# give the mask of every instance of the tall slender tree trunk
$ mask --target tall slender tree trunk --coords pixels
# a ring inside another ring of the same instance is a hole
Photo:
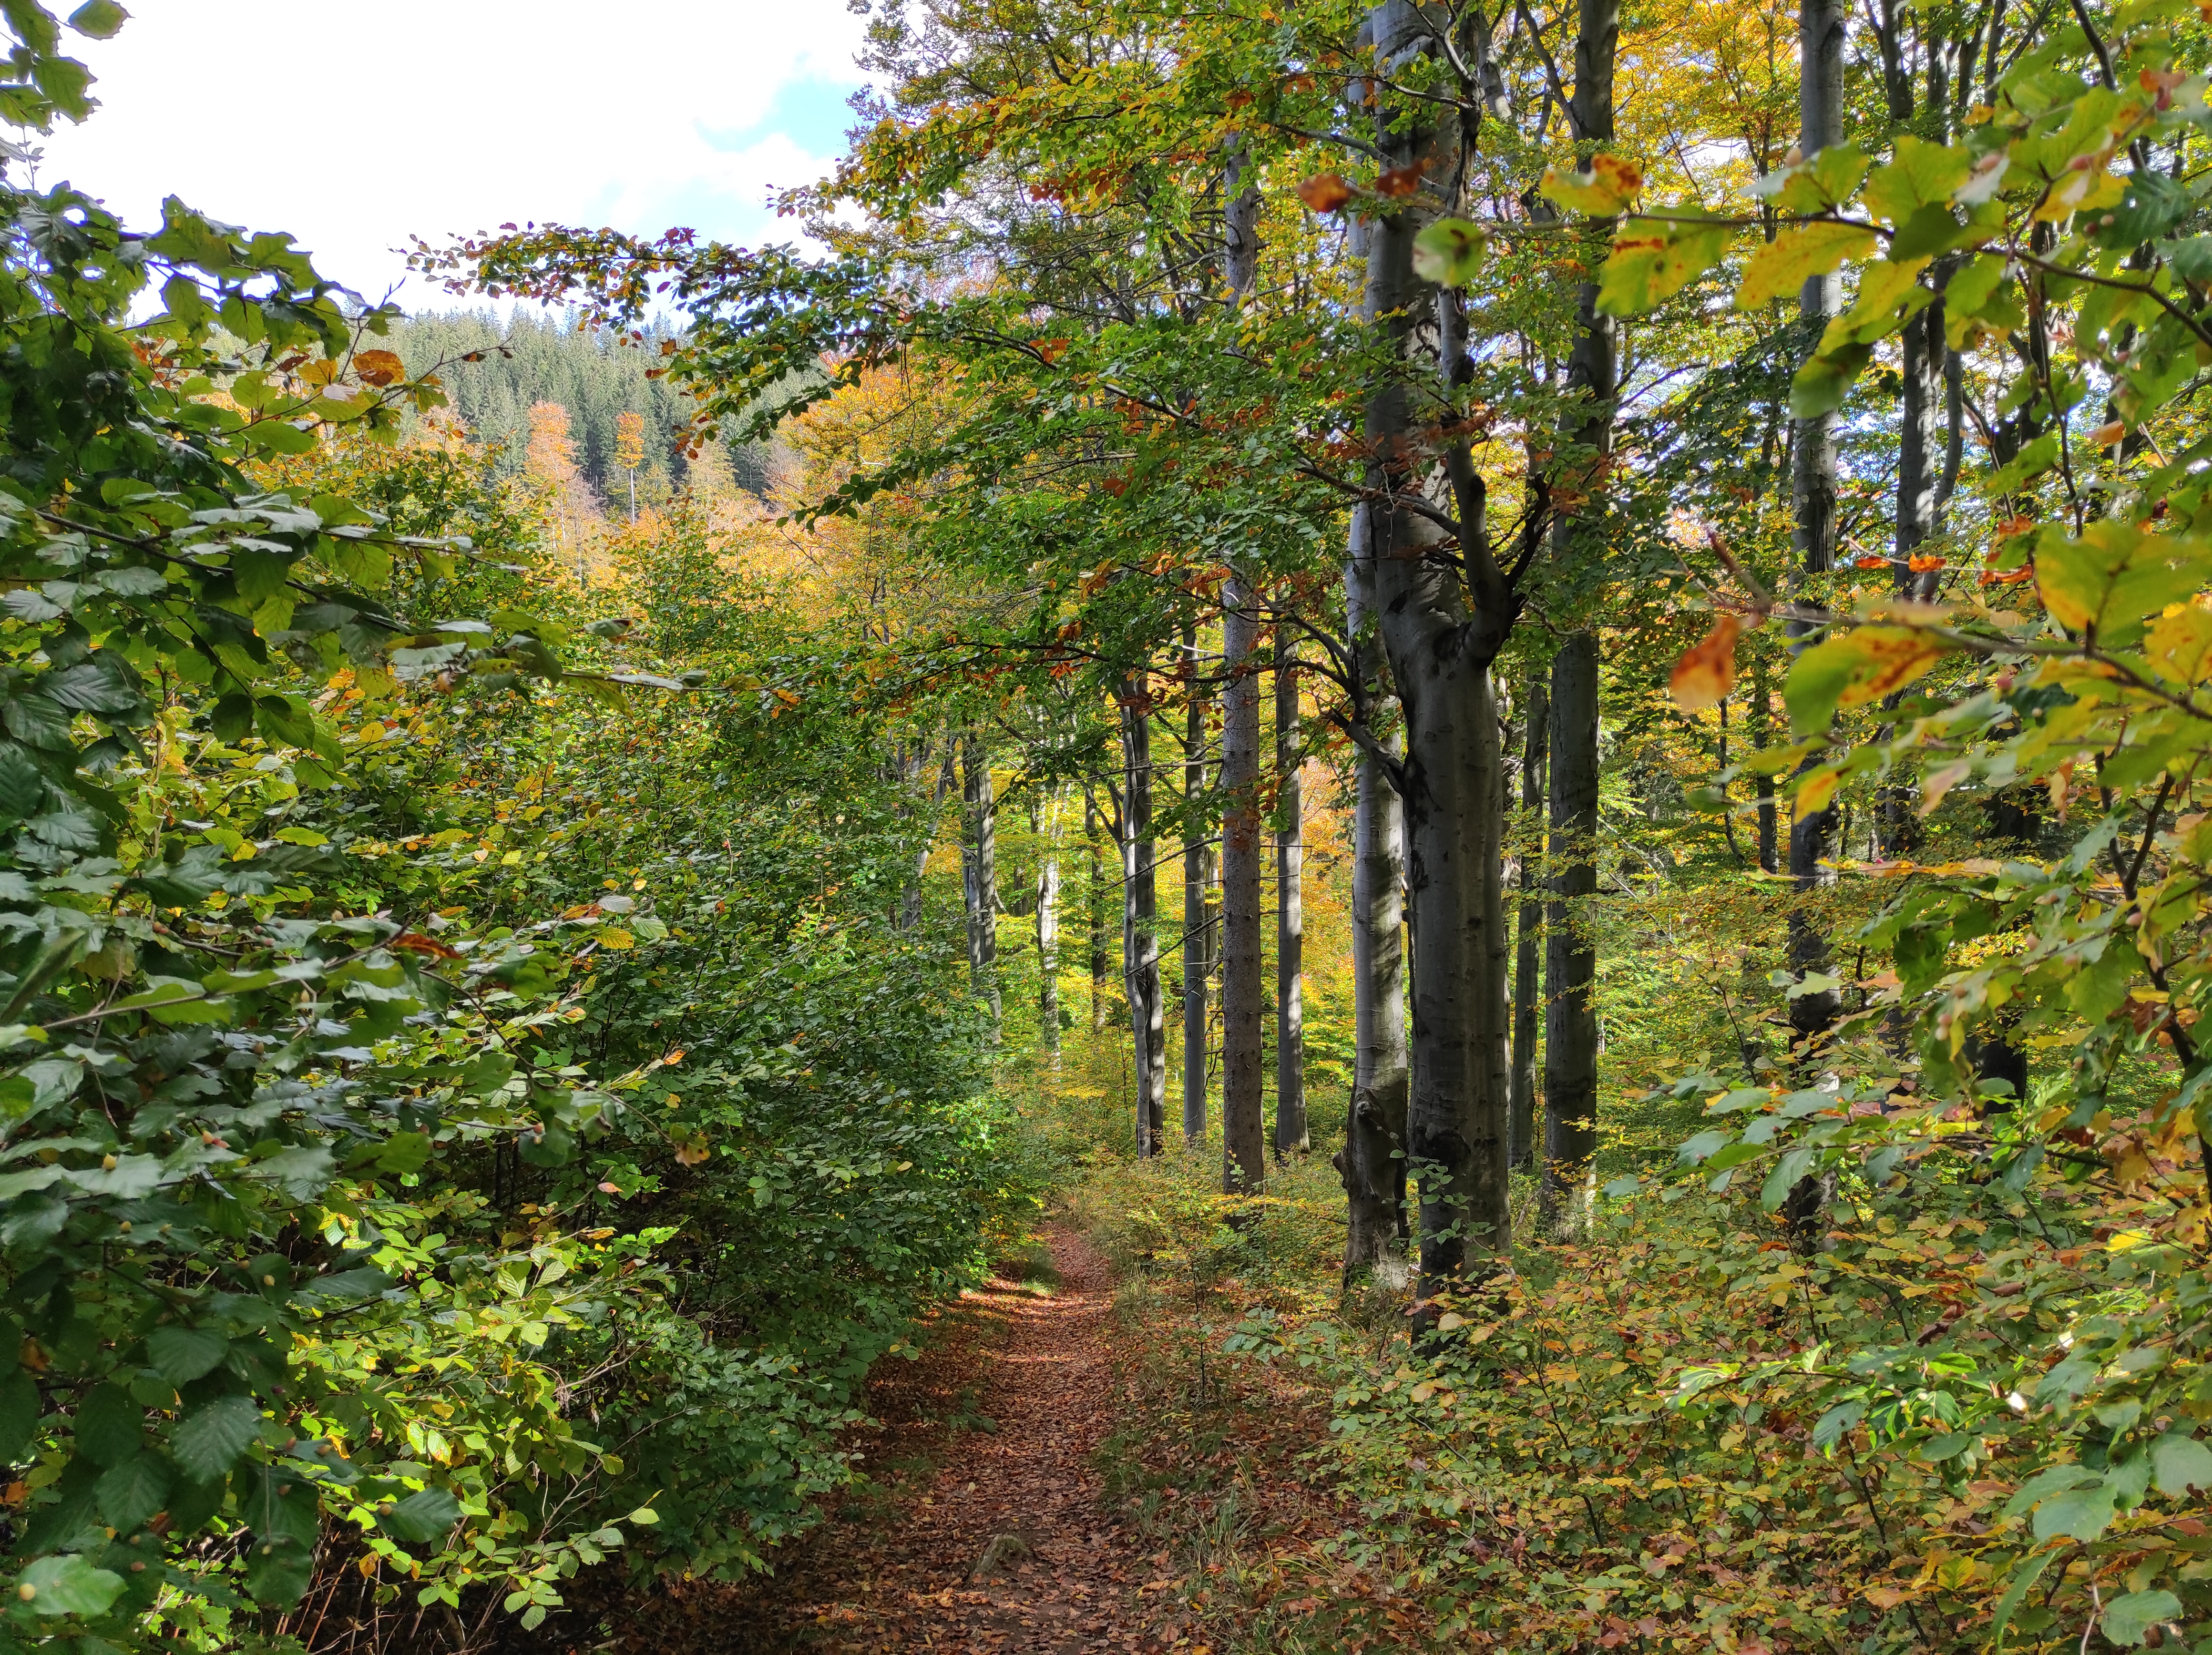
[[[999,982],[996,925],[998,899],[995,875],[995,806],[988,756],[978,734],[971,729],[963,737],[962,746],[963,790],[968,834],[963,858],[968,929],[968,955],[971,973],[971,992],[989,1007],[993,1041],[998,1040],[1004,1014]]]
[[[1410,1077],[1405,995],[1403,809],[1386,763],[1371,753],[1363,753],[1357,769],[1352,891],[1352,964],[1355,993],[1354,1071],[1345,1146],[1338,1161],[1347,1195],[1346,1281],[1395,1269],[1407,1240],[1406,1135]],[[1364,506],[1352,512],[1346,583],[1349,647],[1370,724],[1382,697],[1383,664],[1378,641],[1372,637],[1371,559],[1367,551],[1368,516]]]
[[[1152,823],[1150,693],[1141,674],[1123,681],[1121,714],[1125,767],[1121,834],[1124,888],[1124,964],[1132,1028],[1135,1075],[1136,1142],[1140,1156],[1156,1155],[1164,1148],[1165,1041],[1158,931],[1157,862]]]
[[[1310,1145],[1303,1066],[1303,794],[1301,772],[1298,678],[1292,648],[1285,634],[1278,634],[1274,677],[1276,762],[1278,781],[1277,883],[1277,1087],[1275,1147],[1279,1157],[1307,1151]]]
[[[1441,527],[1415,505],[1431,486],[1413,402],[1414,316],[1427,295],[1413,276],[1411,252],[1422,221],[1411,208],[1377,217],[1370,232],[1364,312],[1389,364],[1370,385],[1364,421],[1370,585],[1407,732],[1402,775],[1413,959],[1413,1080],[1407,1120],[1407,1155],[1419,1185],[1420,1329],[1432,1326],[1440,1296],[1485,1277],[1510,1240],[1507,1173],[1508,1107],[1501,749],[1491,669],[1512,624],[1516,604],[1487,541],[1481,482],[1462,446],[1445,457],[1460,528],[1458,557],[1444,557]],[[1378,66],[1392,76],[1431,46],[1432,21],[1405,0],[1389,0],[1370,14]],[[1387,167],[1411,168],[1437,161],[1416,114],[1384,109],[1378,116],[1377,142]],[[1460,323],[1449,295],[1437,306],[1439,330],[1449,340]],[[1455,366],[1454,346],[1443,350],[1447,383]]]
[[[1207,1112],[1208,991],[1211,970],[1211,932],[1206,909],[1208,834],[1201,821],[1198,803],[1205,793],[1206,724],[1205,700],[1194,694],[1188,706],[1184,748],[1185,848],[1183,857],[1183,1014],[1182,1133],[1187,1146],[1203,1143]],[[1195,629],[1185,627],[1182,646],[1194,682],[1198,673]]]
[[[1553,901],[1547,915],[1544,1220],[1553,1232],[1578,1232],[1587,1216],[1596,1146],[1599,1030],[1595,992],[1596,952],[1588,906],[1596,888],[1599,734],[1599,661],[1596,635],[1583,631],[1570,637],[1555,655],[1551,687],[1549,778]],[[1563,437],[1594,470],[1611,452],[1617,371],[1618,324],[1597,312],[1595,283],[1584,283],[1578,297],[1577,330],[1566,379],[1572,407]],[[1620,0],[1580,0],[1571,117],[1579,150],[1589,151],[1613,138],[1613,81],[1620,13]],[[1553,555],[1571,582],[1589,591],[1602,579],[1601,545],[1589,524],[1564,511],[1554,528]],[[1609,221],[1596,221],[1587,231],[1595,239],[1610,232]],[[1601,489],[1577,490],[1601,499]]]
[[[1793,436],[1793,543],[1801,588],[1830,572],[1834,551],[1838,463],[1838,415],[1832,413],[1798,421]],[[1801,0],[1801,149],[1809,155],[1841,142],[1843,111],[1843,49],[1846,17],[1840,0]],[[1834,877],[1822,864],[1831,852],[1838,818],[1832,806],[1794,813],[1789,846],[1789,873],[1800,900],[1789,918],[1787,961],[1796,979],[1825,971],[1830,958],[1829,942],[1803,901]],[[1802,1085],[1816,1073],[1818,1053],[1841,1009],[1838,992],[1826,988],[1797,995],[1788,1003],[1795,1064]],[[1834,275],[1808,278],[1802,289],[1800,311],[1808,354],[1840,304],[1840,278]],[[1828,1193],[1822,1179],[1808,1177],[1793,1189],[1784,1203],[1784,1220],[1800,1245],[1812,1245]],[[1802,622],[1790,622],[1791,636],[1800,640],[1808,629]]]
[[[1095,793],[1086,787],[1085,829],[1088,863],[1085,912],[1088,932],[1091,988],[1091,1029],[1094,1035],[1104,1032],[1108,1019],[1106,989],[1109,963],[1105,923],[1105,882],[1099,816]]]
[[[1257,667],[1258,594],[1249,576],[1234,571],[1224,587],[1223,793],[1221,990],[1223,1070],[1224,1186],[1230,1193],[1255,1193],[1264,1186],[1267,1171],[1263,1076],[1261,812],[1258,795],[1261,742]],[[1231,142],[1224,181],[1228,284],[1232,305],[1247,303],[1256,274],[1258,197],[1245,181],[1241,144]]]
[[[1511,1165],[1516,1169],[1530,1168],[1535,1159],[1535,1112],[1538,1096],[1538,1037],[1540,1011],[1540,979],[1542,961],[1541,854],[1534,828],[1546,805],[1549,704],[1544,678],[1532,672],[1526,693],[1521,801],[1528,846],[1520,861],[1518,931],[1514,981],[1511,1093],[1510,1131]]]
[[[1042,845],[1036,888],[1036,933],[1038,953],[1040,1046],[1049,1063],[1056,1068],[1060,1055],[1059,944],[1059,904],[1060,882],[1059,796],[1056,789],[1050,797],[1033,805],[1033,811],[1042,811],[1046,820],[1032,822],[1039,828]]]
[[[1224,690],[1222,872],[1222,1009],[1224,1185],[1230,1192],[1254,1193],[1264,1186],[1266,1167],[1262,1053],[1261,813],[1258,797],[1260,728],[1255,640],[1254,595],[1243,581],[1233,579],[1224,586],[1224,654],[1228,680]]]

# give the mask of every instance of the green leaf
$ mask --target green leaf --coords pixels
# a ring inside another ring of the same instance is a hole
[[[313,1549],[287,1537],[264,1540],[257,1538],[246,1556],[246,1590],[257,1602],[274,1606],[290,1605],[303,1597],[313,1582]]]
[[[1856,194],[1871,160],[1858,145],[1849,142],[1826,147],[1793,167],[1765,176],[1756,187],[1761,194],[1770,195],[1782,211],[1812,216],[1836,209]]]
[[[2201,286],[2212,282],[2212,235],[2199,234],[2163,246],[2159,250],[2176,275]]]
[[[131,15],[113,0],[87,0],[68,19],[70,27],[92,39],[106,39],[117,33]]]
[[[108,1525],[125,1535],[163,1509],[173,1479],[166,1460],[157,1452],[143,1450],[105,1471],[94,1488],[100,1508]]]
[[[372,1265],[352,1270],[317,1276],[301,1284],[295,1295],[301,1300],[323,1307],[359,1302],[392,1288],[394,1278]]]
[[[2105,1607],[2099,1627],[2106,1640],[2124,1648],[2142,1645],[2153,1625],[2181,1620],[2183,1611],[2179,1598],[2170,1591],[2160,1589],[2132,1592],[2114,1599]]]
[[[118,1385],[106,1384],[94,1387],[79,1404],[74,1422],[74,1437],[78,1451],[100,1465],[112,1466],[138,1452],[143,1440],[144,1409]]]
[[[1838,708],[1877,701],[1917,678],[1947,652],[1948,646],[1931,634],[1914,628],[1867,625],[1849,629],[1802,652],[1792,664],[1783,690],[1795,733],[1807,736],[1826,729]]]
[[[38,1428],[41,1415],[41,1394],[34,1377],[20,1368],[0,1381],[0,1465],[14,1464],[22,1459]]]
[[[262,1422],[261,1409],[252,1397],[230,1394],[202,1403],[188,1413],[176,1429],[171,1441],[172,1452],[179,1465],[195,1482],[210,1482],[223,1476],[258,1437]]]
[[[2113,1519],[2116,1491],[2106,1482],[2094,1487],[2068,1490],[2043,1501],[2036,1507],[2032,1530],[2038,1543],[2063,1535],[2087,1544],[2096,1540]]]
[[[2201,589],[2212,568],[2212,555],[2198,543],[2149,534],[2124,518],[2105,518],[2089,524],[2077,541],[2047,531],[2037,549],[2038,586],[2052,617],[2075,632],[2094,633],[2098,643],[2123,647],[2140,639],[2148,620]]]
[[[2161,1493],[2175,1499],[2184,1498],[2191,1487],[2212,1490],[2212,1446],[2176,1432],[2169,1432],[2153,1443],[2150,1452],[2157,1487]]]
[[[1930,142],[1905,134],[1898,138],[1894,160],[1875,171],[1867,179],[1863,196],[1867,207],[1874,214],[1893,225],[1903,225],[1923,207],[1947,207],[1953,195],[1966,181],[1972,162],[1965,149]]]
[[[9,743],[0,748],[0,813],[11,819],[23,819],[37,814],[44,803],[46,785],[43,774],[24,750]]]
[[[1809,358],[1792,377],[1790,409],[1796,419],[1814,419],[1840,409],[1857,376],[1873,355],[1874,346],[1870,344],[1845,346]]]
[[[2120,203],[2100,215],[2091,231],[2091,239],[2102,247],[2125,252],[2164,236],[2190,216],[2196,205],[2186,185],[2155,170],[2138,170],[2130,175]]]
[[[1735,225],[1702,215],[1685,214],[1669,218],[1639,217],[1618,235],[1601,271],[1596,309],[1611,315],[1631,316],[1645,312],[1674,294],[1717,261],[1736,233]]]
[[[1830,273],[1847,261],[1866,258],[1878,245],[1873,231],[1855,226],[1829,222],[1813,222],[1784,229],[1773,241],[1759,246],[1749,261],[1735,300],[1737,310],[1747,311],[1798,292],[1808,278]]]
[[[223,1334],[211,1330],[169,1325],[157,1328],[146,1337],[149,1361],[164,1379],[180,1386],[205,1374],[222,1364],[228,1350],[228,1340]]]
[[[37,1614],[95,1616],[106,1612],[122,1591],[125,1583],[121,1575],[94,1567],[82,1556],[72,1555],[40,1558],[29,1566],[19,1579],[16,1596]]]
[[[2001,1651],[2012,1620],[2027,1595],[2051,1564],[2060,1557],[2070,1554],[2071,1548],[2053,1548],[2036,1555],[2025,1568],[2014,1575],[2012,1582],[1996,1607],[1992,1618],[1990,1639],[1991,1652]]]
[[[1413,255],[1413,272],[1422,280],[1446,287],[1462,287],[1479,271],[1486,256],[1487,241],[1479,227],[1465,220],[1447,217],[1425,226],[1415,237]]]
[[[464,1515],[450,1491],[432,1487],[410,1495],[388,1510],[378,1510],[379,1526],[401,1541],[424,1543],[439,1539]]]

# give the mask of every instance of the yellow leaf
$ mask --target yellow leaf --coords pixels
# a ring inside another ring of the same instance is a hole
[[[1816,222],[1786,229],[1773,241],[1760,246],[1748,263],[1735,302],[1739,311],[1750,311],[1777,298],[1796,294],[1808,279],[1832,272],[1847,260],[1863,258],[1874,251],[1877,239],[1873,231],[1846,224]]]
[[[599,941],[604,948],[617,951],[626,951],[635,947],[635,939],[632,934],[620,928],[611,928],[600,933]]]
[[[1610,154],[1593,156],[1589,170],[1564,173],[1548,167],[1539,186],[1540,194],[1568,209],[1600,218],[1615,216],[1626,209],[1642,185],[1641,175],[1632,165]]]
[[[1833,767],[1821,767],[1808,773],[1797,789],[1795,803],[1796,811],[1801,817],[1813,814],[1825,808],[1835,793],[1840,779],[1838,772]]]

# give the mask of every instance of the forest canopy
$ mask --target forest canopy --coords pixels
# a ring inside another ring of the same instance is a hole
[[[0,1367],[8,1643],[102,1648],[571,1646],[610,1595],[769,1572],[872,1476],[869,1385],[1045,1219],[1086,1227],[1168,1341],[1239,1373],[1316,1422],[1297,1473],[1328,1494],[1313,1591],[1217,1561],[1190,1602],[1218,1646],[1890,1651],[2212,1646],[2207,997],[2212,995],[2212,439],[2196,405],[2212,367],[2212,25],[2193,0],[1516,5],[1285,3],[1257,12],[936,0],[870,9],[864,117],[831,175],[783,197],[788,246],[534,224],[415,253],[464,309],[413,317],[359,301],[289,244],[168,203],[143,227],[6,155],[0,282]],[[60,20],[24,0],[0,112],[32,133],[96,115],[68,40],[127,26],[106,0]],[[1164,1403],[1126,1428],[1158,1447],[1182,1431]]]

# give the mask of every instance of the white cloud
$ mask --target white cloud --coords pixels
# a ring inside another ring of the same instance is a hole
[[[434,242],[514,221],[580,222],[650,234],[678,224],[744,242],[795,239],[798,227],[768,210],[769,191],[818,178],[838,148],[862,25],[839,0],[637,0],[617,9],[565,0],[143,0],[112,41],[73,43],[94,71],[103,106],[86,125],[46,138],[42,183],[67,179],[139,223],[150,223],[163,195],[175,193],[219,220],[292,233],[326,274],[375,297],[404,274],[394,249],[416,233]],[[450,303],[416,277],[400,296],[412,308]]]

